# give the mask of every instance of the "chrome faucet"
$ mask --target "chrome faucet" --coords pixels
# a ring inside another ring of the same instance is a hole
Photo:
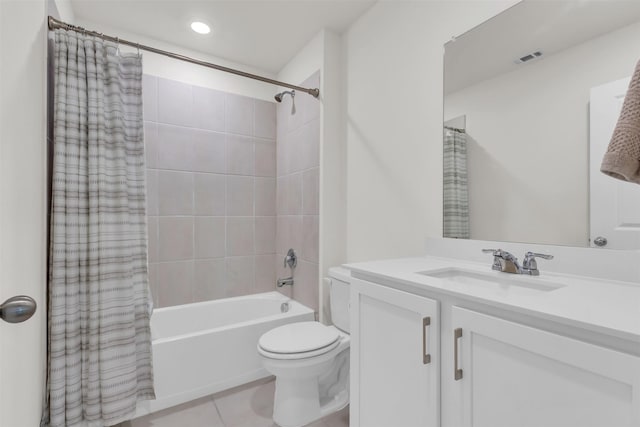
[[[294,281],[293,277],[287,277],[289,278],[279,279],[277,281],[277,287],[282,287],[288,285],[293,287]]]
[[[294,250],[292,248],[288,250],[287,254],[284,259],[284,263],[283,267],[286,268],[288,265],[291,270],[291,276],[287,278],[277,279],[277,287],[290,286],[294,285],[293,273],[294,269],[297,265],[297,256]]]
[[[510,273],[538,276],[540,273],[537,267],[536,257],[549,260],[554,259],[553,255],[541,254],[540,253],[526,252],[522,267],[519,263],[517,258],[510,253],[501,249],[482,249],[482,252],[488,253],[492,253],[494,257],[492,267],[493,270]]]
[[[518,262],[517,258],[510,253],[501,249],[482,249],[482,252],[488,253],[492,253],[494,257],[492,267],[492,269],[498,271],[518,274],[522,274],[522,268]]]

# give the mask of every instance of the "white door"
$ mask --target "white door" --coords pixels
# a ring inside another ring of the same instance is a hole
[[[39,425],[44,386],[45,356],[45,255],[46,189],[45,89],[46,33],[45,28],[46,4],[44,0],[19,1],[0,1],[0,303],[16,295],[26,294],[34,298],[38,306],[35,316],[22,323],[11,324],[0,320],[0,427],[35,427]]]
[[[640,425],[640,358],[469,310],[453,307],[452,316],[453,327],[462,333],[456,340],[459,349],[457,363],[462,371],[457,381],[450,372],[449,381],[456,381],[461,385],[457,403],[463,414],[463,427],[601,427],[605,426],[630,427]]]
[[[353,278],[351,284],[351,373],[350,426],[355,427],[439,427],[439,310],[437,301]]]
[[[640,249],[640,186],[609,177],[600,172],[600,165],[614,130],[624,99],[629,83],[629,77],[596,87],[591,89],[590,102],[590,243],[592,247],[602,246],[611,249]]]

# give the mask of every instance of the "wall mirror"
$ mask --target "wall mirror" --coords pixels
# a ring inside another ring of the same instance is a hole
[[[551,1],[525,0],[444,45],[444,125],[443,129],[444,159],[444,237],[577,246],[597,246],[616,249],[640,249],[640,186],[616,180],[599,172],[600,163],[617,120],[630,77],[640,57],[640,2],[583,0]]]

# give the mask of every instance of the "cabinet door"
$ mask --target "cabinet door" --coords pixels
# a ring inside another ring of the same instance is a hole
[[[456,340],[458,351],[457,366],[462,369],[461,378],[454,380],[454,372],[444,373],[443,378],[457,382],[459,393],[457,397],[465,427],[604,427],[640,426],[640,358],[544,331],[454,306],[452,316],[453,328],[461,332]]]
[[[352,427],[435,427],[439,425],[439,317],[437,301],[353,278],[351,285],[351,404],[350,414]]]

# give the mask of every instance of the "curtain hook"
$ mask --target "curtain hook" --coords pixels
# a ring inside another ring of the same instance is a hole
[[[140,56],[140,44],[138,43],[136,43],[137,49],[137,54],[139,58]]]
[[[116,37],[116,54],[119,54],[119,37]]]

